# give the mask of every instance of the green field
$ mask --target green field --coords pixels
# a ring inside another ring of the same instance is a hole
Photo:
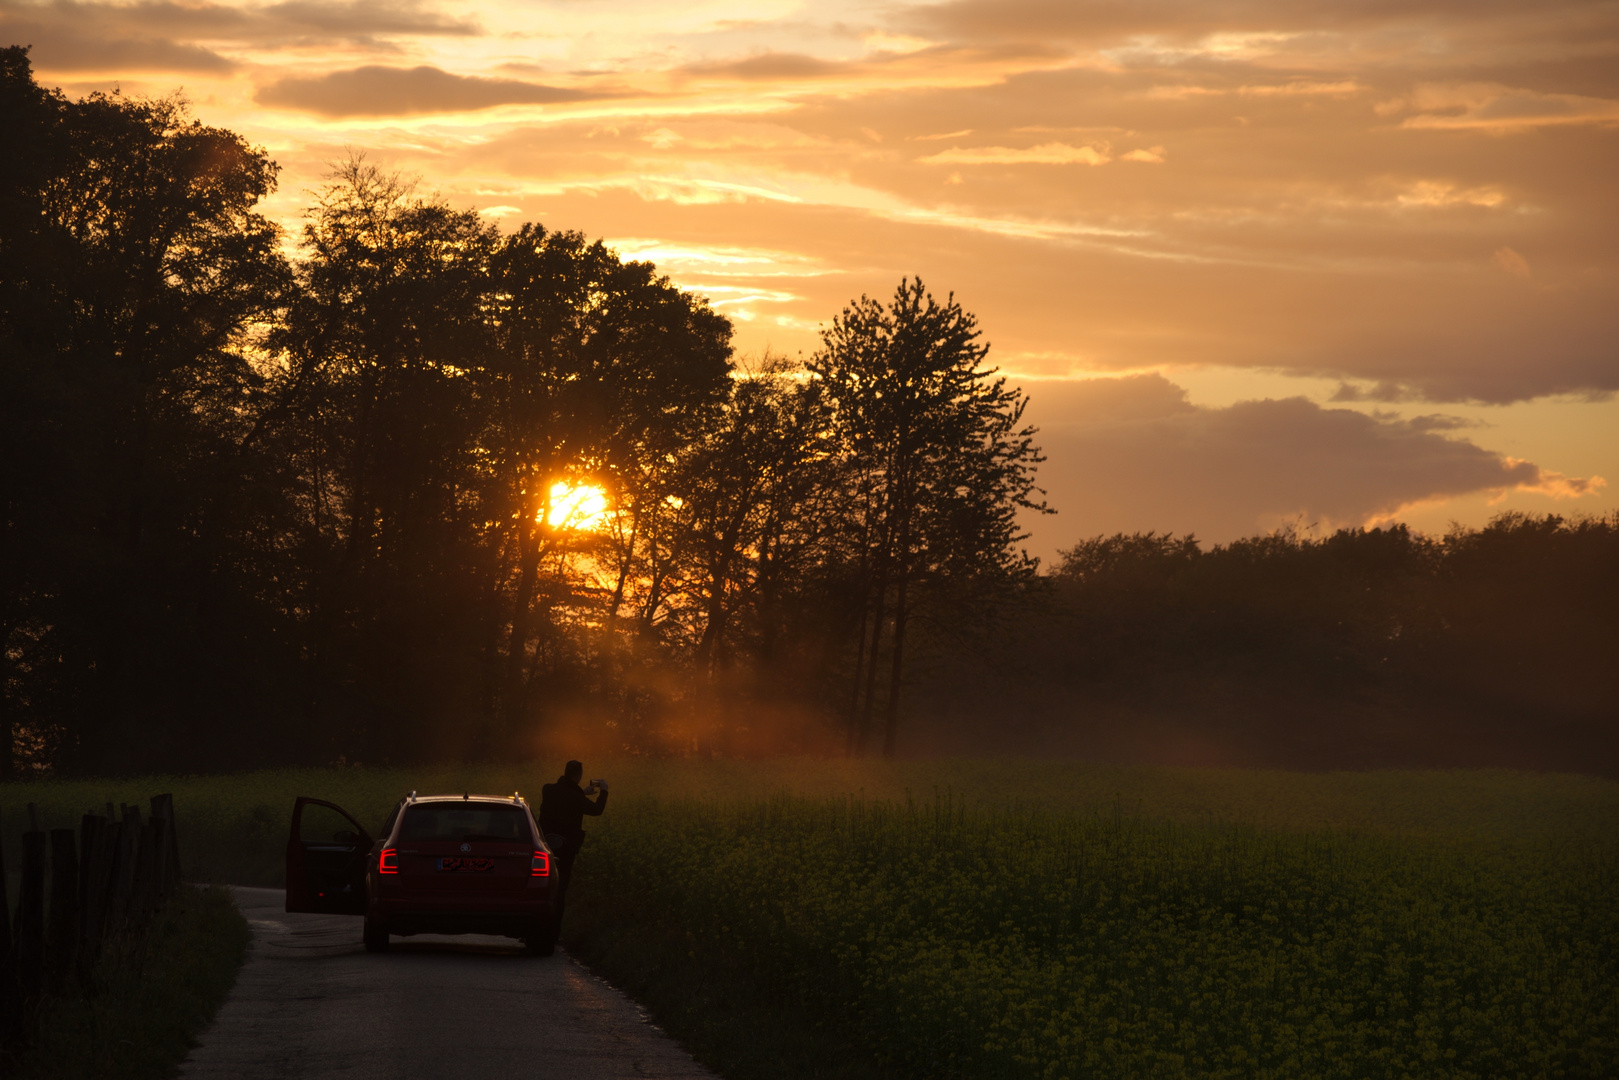
[[[905,763],[640,761],[587,766],[615,782],[610,812],[591,829],[565,935],[572,950],[646,1001],[663,1024],[728,1076],[1215,1077],[1613,1077],[1619,1062],[1619,783],[1581,777],[1478,772],[1308,774],[1128,768],[1014,761]],[[197,878],[275,884],[293,795],[331,797],[372,825],[404,789],[535,793],[549,775],[489,768],[418,772],[345,769],[119,783],[14,785],[0,793],[8,854],[26,800],[62,825],[91,805],[173,790],[188,869]]]

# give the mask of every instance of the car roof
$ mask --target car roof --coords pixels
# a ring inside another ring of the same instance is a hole
[[[436,803],[442,803],[451,802],[460,804],[473,803],[510,805],[526,805],[525,801],[521,797],[505,796],[506,797],[481,795],[477,796],[465,795],[447,795],[438,795],[417,796],[408,800],[411,804]]]

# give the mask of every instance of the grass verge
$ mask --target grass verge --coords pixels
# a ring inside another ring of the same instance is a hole
[[[156,916],[144,940],[124,943],[108,951],[92,975],[90,991],[84,996],[48,1000],[41,1009],[39,1040],[17,1063],[12,1075],[22,1080],[156,1080],[171,1077],[224,1000],[234,982],[249,941],[249,928],[226,890],[216,887],[205,889],[182,888]]]

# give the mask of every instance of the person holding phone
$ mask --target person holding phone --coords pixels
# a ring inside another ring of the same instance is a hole
[[[580,761],[569,760],[557,782],[543,786],[538,824],[559,867],[560,881],[558,916],[560,920],[572,874],[574,862],[585,839],[582,822],[583,816],[600,816],[604,811],[608,796],[608,785],[604,779],[593,779],[587,788],[581,787],[583,768]],[[590,794],[597,794],[593,802]]]

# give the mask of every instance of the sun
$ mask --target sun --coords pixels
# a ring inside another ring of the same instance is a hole
[[[583,531],[595,531],[605,524],[608,513],[608,503],[605,490],[592,484],[571,484],[565,481],[558,481],[550,488],[550,510],[546,520],[550,528]]]

